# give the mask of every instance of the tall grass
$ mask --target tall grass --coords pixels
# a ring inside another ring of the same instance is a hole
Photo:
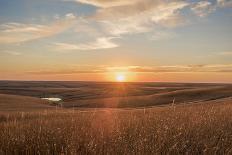
[[[32,113],[6,114],[2,114],[0,118],[0,154],[232,154],[232,104],[228,103],[226,104],[216,105],[212,104],[187,106],[179,106],[174,109],[174,107],[154,108],[139,110],[115,110],[111,109],[87,111],[69,110],[48,111]]]

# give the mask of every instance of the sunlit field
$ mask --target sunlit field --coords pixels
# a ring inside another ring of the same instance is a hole
[[[204,155],[232,155],[232,29],[232,0],[0,0],[0,155]]]
[[[203,104],[157,107],[153,108],[129,109],[94,109],[90,110],[64,109],[59,108],[34,112],[1,113],[0,118],[0,154],[232,154],[232,99],[216,102],[207,102]]]
[[[121,81],[117,83],[77,82],[8,82],[0,81],[0,154],[74,154],[72,155],[81,154],[232,154],[232,85],[228,84],[202,84],[172,83],[126,83]]]

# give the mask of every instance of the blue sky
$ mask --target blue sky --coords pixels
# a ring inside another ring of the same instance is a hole
[[[202,77],[214,73],[215,78],[208,79],[211,82],[231,82],[232,76],[232,8],[232,0],[192,1],[187,1],[177,0],[173,1],[149,0],[115,0],[109,1],[91,0],[0,0],[0,79],[44,80],[48,79],[71,80],[96,80],[112,80],[111,74],[115,72],[124,72],[137,74],[136,81],[164,81],[169,80],[173,81],[208,82]],[[172,73],[173,79],[165,77]],[[195,78],[185,79],[186,76]],[[222,75],[228,78],[221,78]]]

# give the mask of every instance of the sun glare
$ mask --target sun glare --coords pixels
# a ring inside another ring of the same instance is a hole
[[[126,70],[121,70],[123,71],[118,70],[120,71],[112,71],[107,73],[105,77],[106,79],[107,80],[113,82],[132,82],[136,81],[136,73],[131,72]]]
[[[119,82],[125,82],[126,80],[126,79],[125,75],[121,74],[117,75],[116,76],[116,81]]]

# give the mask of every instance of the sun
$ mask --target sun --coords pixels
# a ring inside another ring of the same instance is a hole
[[[121,74],[117,74],[119,75],[116,75],[116,81],[119,82],[125,82],[126,80],[126,79],[125,75]]]

